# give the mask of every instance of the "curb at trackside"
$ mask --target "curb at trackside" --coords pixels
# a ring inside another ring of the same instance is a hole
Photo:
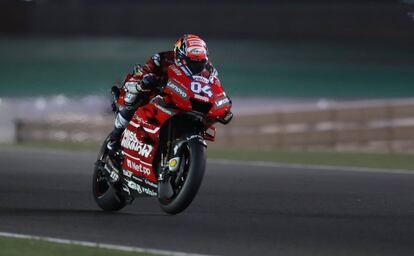
[[[240,165],[262,167],[278,168],[299,169],[315,170],[338,171],[363,172],[374,173],[379,173],[402,174],[414,174],[414,170],[404,169],[389,169],[358,167],[339,166],[321,165],[291,164],[281,163],[277,163],[265,161],[250,161],[238,160],[216,159],[211,159],[207,161],[214,164],[233,165]]]
[[[48,237],[30,235],[4,232],[0,232],[0,237],[14,238],[23,239],[29,239],[41,241],[45,241],[54,243],[70,245],[75,245],[87,247],[114,250],[128,252],[146,253],[151,254],[159,255],[178,256],[209,256],[202,254],[197,254],[164,250],[147,248],[126,246],[101,243],[96,243],[92,242],[64,239]]]

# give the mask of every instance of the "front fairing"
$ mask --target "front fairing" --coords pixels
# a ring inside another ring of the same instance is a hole
[[[202,112],[208,120],[215,120],[225,115],[231,109],[231,102],[226,95],[222,86],[217,78],[210,79],[200,76],[192,76],[188,75],[179,67],[175,65],[171,65],[168,70],[168,75],[169,79],[165,88],[164,89],[164,93],[169,96],[173,104],[180,109],[187,112],[195,111],[198,112]]]

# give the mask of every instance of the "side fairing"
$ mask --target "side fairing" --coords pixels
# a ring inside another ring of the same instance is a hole
[[[152,99],[150,103],[139,108],[138,109],[124,132],[121,144],[124,154],[123,169],[130,173],[135,177],[143,177],[156,184],[157,180],[153,167],[154,158],[156,154],[159,144],[159,135],[162,125],[171,117],[177,113],[175,111],[165,108],[163,98],[159,96]]]
[[[167,84],[164,89],[164,93],[168,95],[172,102],[176,106],[180,109],[184,111],[191,111],[192,107],[190,101],[192,94],[187,85],[191,83],[191,79],[182,71],[182,69],[175,65],[171,65],[168,69],[168,80]]]

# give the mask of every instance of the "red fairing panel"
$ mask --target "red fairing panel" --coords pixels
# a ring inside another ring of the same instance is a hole
[[[225,116],[226,112],[230,110],[231,106],[230,100],[226,95],[222,86],[218,78],[214,77],[210,79],[203,76],[188,76],[183,69],[176,65],[171,65],[168,69],[168,74],[169,80],[164,90],[164,92],[168,94],[175,105],[184,111],[191,111],[192,107],[190,99],[205,103],[210,103],[212,107],[206,116],[212,120]]]
[[[131,171],[136,177],[144,177],[150,181],[157,182],[157,178],[155,175],[152,164],[158,148],[159,140],[159,135],[160,129],[166,120],[177,113],[161,106],[164,100],[160,97],[156,97],[148,104],[139,108],[125,130],[121,143],[124,153],[123,169]]]

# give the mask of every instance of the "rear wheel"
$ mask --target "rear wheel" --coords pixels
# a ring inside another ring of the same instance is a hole
[[[120,196],[118,194],[116,190],[111,183],[107,180],[105,172],[103,169],[104,163],[105,163],[108,151],[106,145],[108,138],[107,138],[102,146],[96,163],[94,169],[92,184],[92,188],[93,196],[96,202],[100,208],[106,211],[116,211],[122,209],[126,204],[125,200]]]
[[[161,208],[166,212],[170,214],[176,214],[181,212],[188,207],[195,197],[200,187],[204,175],[206,163],[206,147],[197,141],[190,140],[187,145],[183,146],[182,154],[180,157],[180,168],[176,177],[171,178],[171,183],[175,194],[170,198],[159,198]]]

